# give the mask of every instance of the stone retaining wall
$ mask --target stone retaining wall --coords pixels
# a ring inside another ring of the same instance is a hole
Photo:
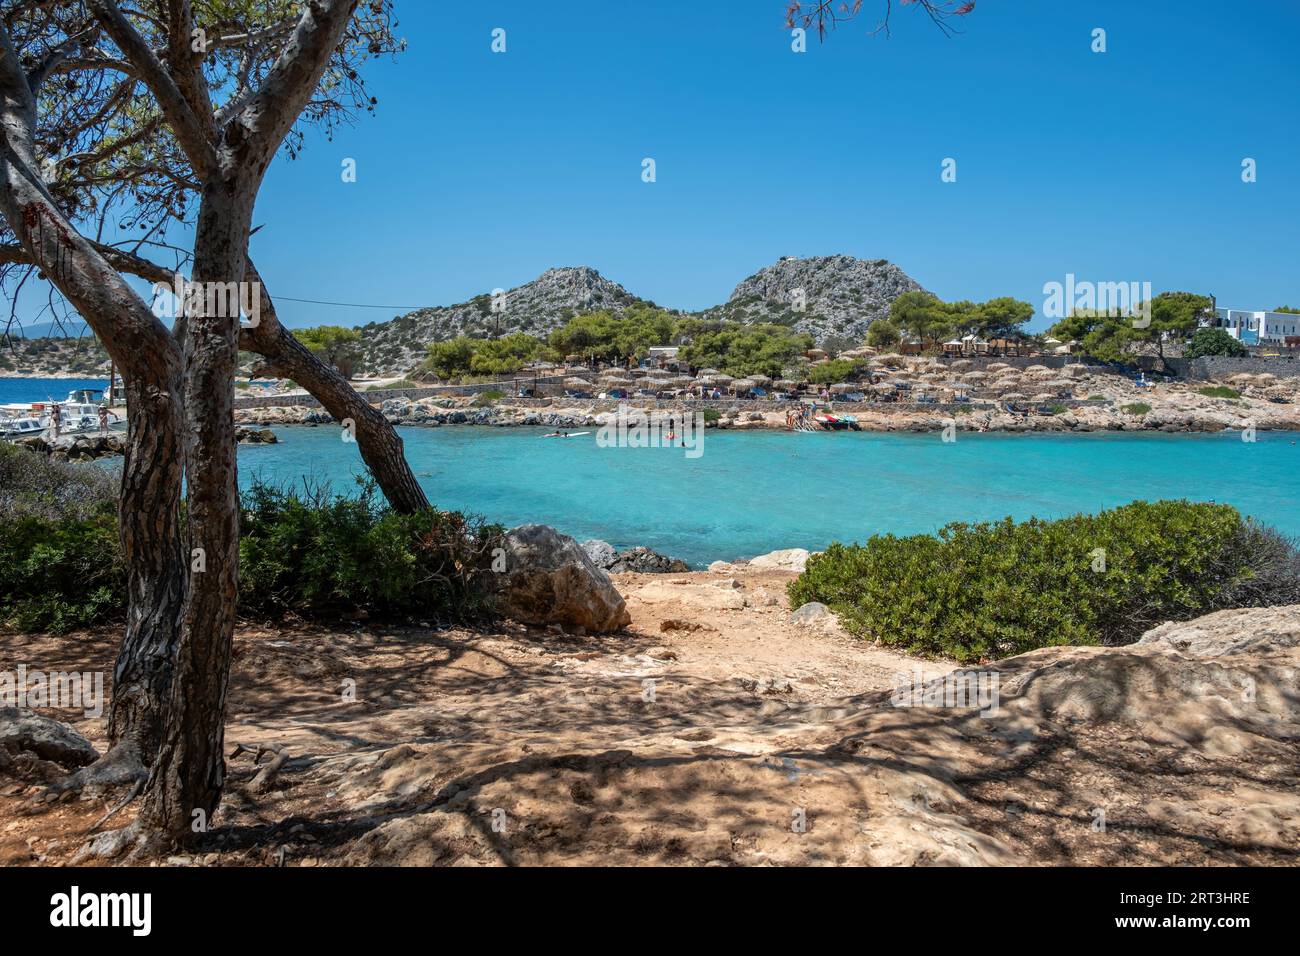
[[[1264,357],[1244,357],[1210,356],[1193,359],[1166,359],[1166,366],[1178,377],[1190,380],[1203,381],[1245,373],[1252,374],[1270,373],[1282,377],[1300,377],[1300,363],[1292,356]]]

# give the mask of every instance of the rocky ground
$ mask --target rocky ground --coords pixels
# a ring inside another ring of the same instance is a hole
[[[951,678],[952,664],[920,661],[849,638],[826,614],[795,624],[783,593],[797,555],[701,573],[615,574],[632,619],[626,631],[605,637],[512,625],[489,631],[354,626],[348,630],[244,625],[237,635],[226,744],[283,746],[289,757],[275,776],[256,784],[253,752],[231,759],[227,800],[206,843],[169,863],[213,865],[788,864],[1297,864],[1300,845],[1300,607],[1228,612],[1155,630],[1133,647],[1045,649],[987,666],[1001,690],[995,715],[898,697],[898,676],[920,668],[926,680]],[[47,761],[21,755],[0,772],[0,862],[10,865],[67,863],[105,807],[97,800],[40,803],[40,775],[62,773]],[[0,665],[111,669],[118,634],[105,631],[59,638],[0,637]],[[103,748],[102,722],[62,712],[93,744]]]

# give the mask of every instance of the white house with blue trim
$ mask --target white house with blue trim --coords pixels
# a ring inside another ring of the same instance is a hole
[[[1265,311],[1253,311],[1218,308],[1211,327],[1221,328],[1231,336],[1248,345],[1269,344],[1288,344],[1287,339],[1300,340],[1300,314]]]

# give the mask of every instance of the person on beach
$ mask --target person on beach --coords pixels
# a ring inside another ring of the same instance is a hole
[[[60,437],[61,431],[61,408],[58,403],[54,403],[51,408],[51,414],[50,418],[53,435],[56,440]]]
[[[98,414],[99,430],[102,435],[107,435],[109,429],[108,425],[109,417],[109,412],[107,406],[101,405],[98,410]]]

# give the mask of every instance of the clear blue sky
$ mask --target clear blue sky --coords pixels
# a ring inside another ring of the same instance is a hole
[[[867,35],[885,0],[865,0],[862,17],[796,56],[783,23],[785,0],[496,2],[456,6],[404,0],[398,4],[407,53],[369,69],[379,111],[327,142],[315,136],[300,160],[278,159],[260,195],[253,252],[288,324],[357,324],[390,318],[395,311],[325,308],[284,302],[283,296],[399,305],[446,304],[527,281],[551,266],[586,264],[661,305],[694,309],[725,301],[736,282],[782,255],[846,254],[891,260],[944,299],[1015,295],[1042,307],[1042,285],[1070,273],[1097,281],[1151,281],[1153,288],[1214,292],[1222,305],[1253,309],[1300,301],[1300,3],[1278,0],[1241,5],[1221,0],[1145,3],[1121,0],[980,0],[961,34],[948,40],[920,14],[894,3],[893,37]],[[492,28],[506,29],[508,53],[490,52]],[[958,182],[940,182],[943,158],[958,160]],[[1258,183],[1240,181],[1244,157],[1258,160]],[[641,182],[642,158],[656,159],[658,182]],[[1090,51],[1094,27],[1106,29],[1108,53]],[[358,182],[340,181],[345,156],[357,160]]]

